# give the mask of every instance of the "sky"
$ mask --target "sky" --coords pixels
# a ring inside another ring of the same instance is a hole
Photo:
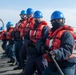
[[[51,27],[50,20],[51,14],[55,11],[57,10],[62,12],[64,14],[65,20],[65,24],[75,27],[74,28],[76,32],[76,0],[0,0],[0,20],[1,18],[4,22],[4,26],[6,27],[6,23],[9,21],[11,21],[14,25],[20,20],[20,16],[19,15],[22,10],[28,10],[26,9],[31,8],[35,11],[38,10],[42,12],[43,14],[43,20],[47,21],[49,26]],[[1,26],[1,21],[0,24]]]

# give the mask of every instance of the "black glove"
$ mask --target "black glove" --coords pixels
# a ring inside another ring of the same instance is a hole
[[[48,49],[46,45],[42,45],[41,47],[41,51],[42,53],[46,53],[46,52]]]
[[[46,53],[45,47],[43,46],[41,46],[41,50],[39,50],[43,53]]]
[[[31,43],[28,43],[28,47],[32,45]]]
[[[7,36],[7,32],[5,32],[4,34],[5,38]]]
[[[56,53],[54,51],[50,51],[48,54],[48,56],[52,61],[52,57],[54,57],[55,59]]]
[[[49,53],[50,55],[55,56],[57,54],[53,51],[50,51]]]

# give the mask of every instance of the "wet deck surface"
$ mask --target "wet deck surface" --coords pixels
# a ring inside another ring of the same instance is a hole
[[[14,67],[17,67],[15,66],[11,66],[9,65],[13,63],[10,63],[10,64],[6,62],[9,61],[9,58],[5,57],[2,57],[4,51],[0,48],[0,75],[21,75],[19,74],[23,71],[21,70],[13,70]]]

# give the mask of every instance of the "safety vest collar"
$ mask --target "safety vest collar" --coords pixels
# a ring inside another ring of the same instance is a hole
[[[40,39],[42,36],[42,31],[44,27],[45,26],[46,26],[46,22],[42,21],[35,30],[34,28],[30,30],[30,36],[31,42],[32,40],[35,44],[36,42],[36,41]],[[44,23],[45,25],[43,25]]]
[[[71,26],[65,25],[62,26],[56,30],[57,31],[52,32],[52,28],[49,32],[50,36],[52,37],[58,33],[59,31],[64,30],[74,31],[74,30]]]

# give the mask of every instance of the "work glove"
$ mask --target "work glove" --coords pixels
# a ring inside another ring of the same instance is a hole
[[[7,36],[7,32],[5,32],[4,34],[5,38]]]
[[[48,52],[51,54],[49,55],[53,55],[52,56],[57,54],[53,51]]]
[[[32,45],[31,44],[29,41],[28,46],[28,47]]]
[[[49,48],[45,45],[42,45],[41,47],[41,51],[42,53],[46,53],[46,52],[48,49]]]
[[[51,60],[53,55],[54,59],[56,55],[55,51],[50,51],[48,54],[48,56]]]

